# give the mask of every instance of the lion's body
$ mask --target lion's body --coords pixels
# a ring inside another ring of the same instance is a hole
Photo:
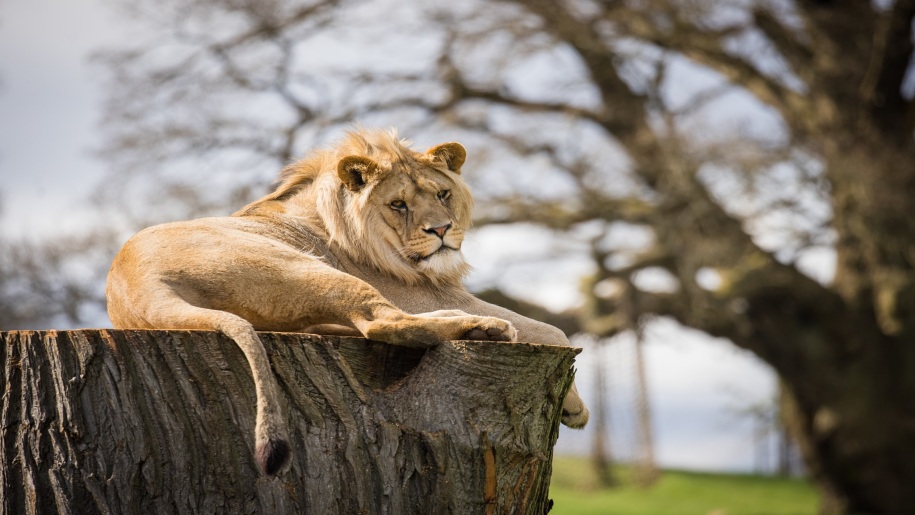
[[[470,225],[471,196],[459,175],[464,156],[461,146],[447,143],[420,155],[391,134],[379,132],[351,133],[345,142],[332,150],[319,152],[285,170],[278,190],[229,217],[209,218],[161,225],[146,229],[127,242],[112,264],[107,289],[109,315],[116,328],[213,329],[223,331],[239,344],[251,364],[258,395],[258,422],[256,432],[259,465],[269,475],[281,468],[287,454],[285,423],[266,354],[254,330],[305,331],[342,330],[398,345],[425,346],[452,339],[526,340],[559,345],[569,343],[559,330],[474,298],[460,283],[467,269],[460,250],[464,229]],[[566,424],[580,428],[587,420],[587,411],[574,390],[564,403]]]

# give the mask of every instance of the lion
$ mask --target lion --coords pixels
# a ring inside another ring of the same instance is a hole
[[[426,347],[448,340],[532,341],[560,345],[570,344],[561,330],[477,299],[461,283],[469,268],[461,251],[465,231],[471,224],[472,195],[460,175],[467,151],[458,143],[444,143],[421,153],[392,131],[357,129],[349,132],[337,146],[316,152],[282,170],[276,190],[230,216],[161,224],[143,230],[127,241],[112,263],[106,289],[108,311],[114,328],[212,330],[221,331],[237,343],[251,367],[256,392],[255,459],[262,474],[274,476],[287,464],[291,451],[277,383],[257,331],[296,331],[329,334],[353,334],[394,345]],[[574,385],[564,400],[562,422],[580,429],[590,416]]]

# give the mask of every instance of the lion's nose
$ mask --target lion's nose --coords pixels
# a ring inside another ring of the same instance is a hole
[[[450,229],[451,225],[450,223],[444,225],[439,227],[429,228],[424,229],[424,231],[430,234],[437,234],[440,238],[444,238],[445,233]]]

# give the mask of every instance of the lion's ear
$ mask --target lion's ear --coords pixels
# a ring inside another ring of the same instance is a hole
[[[339,178],[348,189],[352,191],[359,191],[378,174],[378,164],[370,158],[359,156],[347,156],[339,161],[337,169]]]
[[[441,160],[445,163],[449,170],[459,174],[462,166],[466,158],[466,150],[462,145],[456,142],[450,142],[438,145],[428,150],[426,153],[432,155]]]

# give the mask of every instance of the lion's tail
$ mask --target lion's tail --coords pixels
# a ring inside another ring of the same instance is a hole
[[[261,472],[269,476],[275,475],[285,466],[290,456],[290,448],[286,431],[286,421],[281,406],[278,386],[269,364],[264,346],[253,328],[247,321],[228,313],[218,312],[222,315],[218,329],[226,334],[236,342],[245,355],[251,368],[256,390],[257,406],[257,414],[255,430],[255,458]]]
[[[235,341],[246,357],[253,375],[257,402],[255,436],[255,457],[262,474],[274,475],[282,469],[289,460],[290,452],[286,429],[287,423],[282,408],[278,385],[270,366],[265,348],[251,324],[242,318],[228,312],[204,308],[190,303],[155,269],[156,265],[143,260],[152,260],[155,253],[149,248],[158,248],[155,239],[150,241],[127,243],[115,259],[108,277],[106,294],[111,322],[117,328],[212,330],[221,331]],[[139,274],[137,267],[144,263],[151,269]]]
[[[290,457],[290,448],[287,437],[285,417],[280,402],[279,389],[268,360],[266,350],[251,324],[242,318],[227,312],[202,308],[189,304],[172,291],[156,291],[154,287],[149,289],[157,294],[147,295],[148,303],[135,310],[125,309],[123,299],[114,299],[119,302],[109,302],[109,309],[114,327],[139,327],[221,331],[235,341],[246,357],[253,375],[257,402],[255,434],[255,458],[262,473],[273,476],[282,469]],[[123,315],[132,311],[143,313],[142,317],[132,319]],[[114,305],[120,306],[120,310],[111,310]]]

